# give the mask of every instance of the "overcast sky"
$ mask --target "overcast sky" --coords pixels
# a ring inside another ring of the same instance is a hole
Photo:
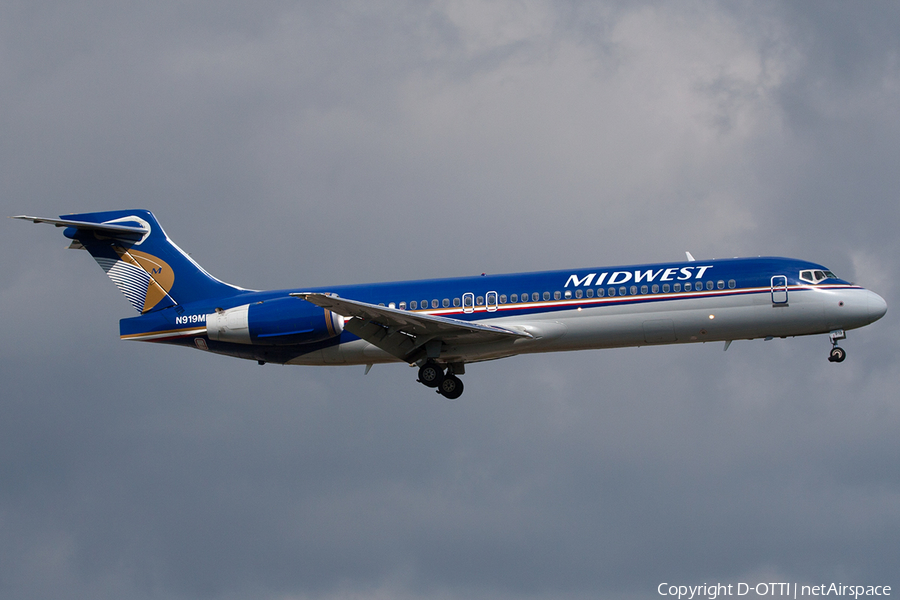
[[[3,598],[182,599],[566,599],[655,597],[659,583],[836,582],[900,587],[900,328],[897,321],[900,268],[900,8],[894,2],[622,3],[552,1],[162,2],[11,2],[0,3],[0,202],[6,215],[140,208],[152,209],[170,236],[216,277],[250,288],[295,287],[676,260],[771,254],[814,260],[884,296],[890,308],[884,320],[848,335],[844,364],[827,363],[828,337],[695,345],[526,356],[468,366],[464,398],[451,403],[415,382],[415,371],[402,365],[328,368],[282,367],[118,339],[118,321],[135,313],[86,253],[68,251],[59,229],[6,220],[0,238],[0,381],[0,594]]]

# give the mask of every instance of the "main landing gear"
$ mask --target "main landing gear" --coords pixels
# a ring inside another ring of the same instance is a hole
[[[828,360],[831,362],[840,363],[846,358],[846,351],[838,346],[838,341],[846,338],[846,333],[842,330],[835,330],[830,333],[830,338],[833,346],[830,352]]]
[[[427,387],[436,388],[438,393],[449,399],[456,399],[460,397],[464,388],[463,383],[453,372],[453,366],[449,367],[445,373],[444,368],[436,362],[429,360],[420,367],[418,373],[418,381]]]

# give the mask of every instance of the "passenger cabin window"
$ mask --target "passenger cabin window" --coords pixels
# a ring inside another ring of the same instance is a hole
[[[448,298],[444,298],[442,301],[442,305],[445,309],[446,308],[450,306],[450,299]]]
[[[500,305],[501,304],[506,304],[507,302],[507,297],[505,294],[501,294],[499,298]]]
[[[476,304],[477,306],[481,306],[484,305],[484,297],[482,296],[477,296],[476,299]]]
[[[407,306],[406,302],[404,301],[405,302],[400,302],[399,307],[402,310],[406,310]]]
[[[681,290],[681,284],[679,283],[674,283],[673,286],[673,291],[676,292],[680,292]]]
[[[706,289],[708,290],[712,290],[714,286],[713,281],[712,282],[711,280],[706,282]]]
[[[470,313],[474,311],[474,293],[470,292],[465,292],[462,297],[462,301],[463,311],[466,313]]]
[[[728,286],[730,289],[734,289],[736,286],[736,281],[733,279],[732,279],[728,281]]]
[[[510,302],[513,303],[519,302],[518,301],[518,294],[511,294],[510,298]]]
[[[460,305],[460,299],[461,298],[457,297],[453,299],[453,306],[455,307],[459,307]]]
[[[572,298],[572,294],[571,290],[566,290],[564,296],[566,299],[570,299]]]
[[[433,299],[431,303],[432,308],[438,308],[439,306],[439,302],[437,299]]]
[[[692,289],[692,284],[690,283],[685,283],[684,286],[684,290],[687,291],[691,291]]]
[[[667,283],[662,285],[662,290],[664,293],[668,293],[670,290],[670,284]]]
[[[549,291],[545,291],[544,293],[543,291],[543,299],[546,301],[550,300],[550,295]]]
[[[412,310],[416,310],[418,308],[418,304],[417,301],[411,301],[410,303],[410,307]]]
[[[583,292],[581,289],[577,289],[575,293],[575,297],[579,299],[583,297]],[[589,292],[592,290],[588,290]]]
[[[561,292],[559,291],[554,291],[553,296],[555,300],[560,300],[561,298]]]
[[[719,280],[717,283],[717,288],[721,290],[725,288],[725,283],[723,280]]]

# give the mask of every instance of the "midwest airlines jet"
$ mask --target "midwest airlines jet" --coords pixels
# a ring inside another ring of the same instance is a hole
[[[772,257],[701,261],[654,264],[306,289],[254,291],[227,284],[210,275],[169,239],[152,214],[144,209],[69,215],[58,219],[24,216],[14,217],[66,228],[63,234],[72,240],[71,248],[86,249],[141,315],[120,320],[121,339],[175,344],[266,363],[309,365],[367,365],[400,362],[418,366],[418,381],[452,399],[460,397],[465,364],[527,353],[714,341],[725,342],[726,350],[731,340],[829,334],[831,343],[830,362],[843,362],[846,353],[838,344],[847,330],[868,325],[885,315],[886,303],[879,295],[843,280],[821,265],[794,259]]]

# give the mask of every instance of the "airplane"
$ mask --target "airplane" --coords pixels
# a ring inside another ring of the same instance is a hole
[[[696,261],[688,251],[684,262],[621,266],[371,284],[255,291],[225,283],[212,276],[169,239],[152,213],[146,210],[122,210],[66,215],[56,219],[21,215],[14,218],[63,227],[71,248],[87,250],[141,315],[120,320],[120,339],[179,345],[259,362],[298,365],[365,365],[367,374],[373,364],[401,362],[418,368],[418,381],[452,400],[462,395],[465,364],[531,353],[723,341],[726,351],[733,340],[828,334],[832,345],[828,360],[840,364],[847,355],[837,342],[846,338],[845,331],[872,324],[886,313],[887,304],[878,294],[842,279],[820,264],[790,258],[766,257]]]

